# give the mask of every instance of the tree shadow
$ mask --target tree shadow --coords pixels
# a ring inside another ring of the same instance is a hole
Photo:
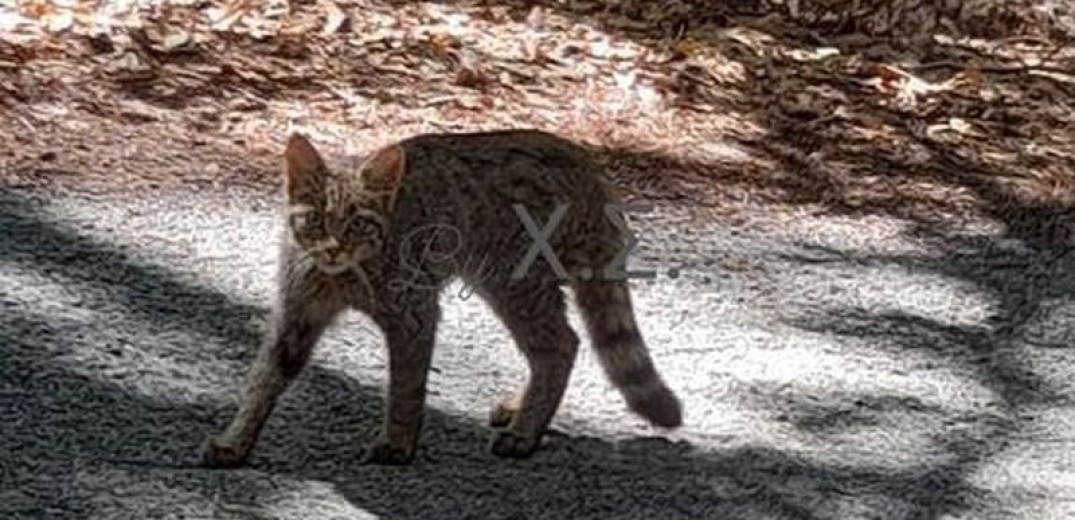
[[[1072,297],[1075,293],[1075,247],[1062,245],[1041,249],[1030,247],[1015,249],[1003,247],[996,241],[947,237],[947,244],[937,246],[947,253],[937,258],[923,258],[905,255],[867,254],[835,252],[827,248],[814,248],[832,255],[833,261],[888,265],[919,273],[928,272],[968,282],[990,296],[996,304],[986,326],[947,325],[926,317],[896,311],[879,313],[859,308],[838,308],[821,311],[817,316],[790,320],[792,324],[809,330],[826,331],[857,337],[891,340],[902,349],[930,352],[947,361],[966,364],[979,372],[981,382],[996,391],[1012,411],[1027,405],[1056,403],[1065,399],[1038,376],[1023,354],[1026,348],[1068,349],[1072,347],[1069,336],[1042,334],[1040,322],[1050,302]]]
[[[799,395],[777,396],[774,400],[779,402],[772,407],[781,410],[777,420],[792,424],[800,430],[819,435],[836,434],[859,427],[878,427],[884,424],[885,417],[900,414],[929,416],[933,420],[941,420],[945,412],[944,408],[935,404],[927,403],[918,397],[859,393],[836,392],[826,395],[826,401],[834,401],[838,404],[809,399]]]
[[[885,28],[900,32],[898,27],[877,19],[891,16],[916,25],[910,34],[929,34],[924,24],[936,24],[946,16],[973,14],[921,3],[907,8],[938,12],[938,16],[920,19],[908,12],[888,13],[885,2],[862,6],[853,13],[832,6],[832,16],[806,22],[812,10],[831,6],[803,5],[801,20],[766,15],[761,2],[686,2],[671,6],[657,3],[551,2],[459,2],[448,0],[439,3],[478,10],[480,5],[509,8],[513,19],[524,20],[534,4],[573,20],[593,23],[614,35],[629,38],[650,49],[666,49],[677,33],[694,26],[689,38],[704,45],[706,59],[686,57],[668,67],[681,77],[659,88],[670,104],[693,116],[697,105],[706,105],[717,114],[738,114],[744,125],[715,125],[699,118],[709,142],[661,143],[676,152],[653,153],[614,147],[604,153],[626,165],[628,186],[656,197],[719,207],[732,199],[817,207],[819,212],[848,215],[887,215],[920,223],[924,232],[939,234],[967,217],[991,217],[1005,225],[1009,236],[1044,247],[1071,242],[1075,231],[1075,158],[1071,149],[1069,122],[1057,114],[1068,112],[1075,97],[1069,85],[1027,75],[981,70],[976,81],[968,71],[982,55],[956,45],[922,44],[884,37]],[[730,165],[715,149],[737,146],[746,159]],[[1011,102],[997,103],[980,96],[976,88],[1006,93]],[[996,19],[961,27],[971,33],[1013,21]],[[801,57],[831,45],[841,50],[829,58]],[[716,80],[688,88],[679,81],[694,76],[710,76]],[[748,70],[744,77],[721,75],[734,65]],[[748,30],[756,34],[730,37],[725,29]],[[948,63],[952,66],[916,68],[916,63]],[[908,84],[916,83],[935,94],[914,91]],[[936,31],[945,32],[955,26],[941,24]],[[696,121],[685,116],[680,122],[688,126]],[[736,126],[756,126],[752,133]]]
[[[852,253],[808,245],[816,262],[817,254],[828,255],[826,262],[857,265],[890,266],[909,272],[934,274],[970,283],[993,301],[993,313],[980,325],[949,324],[933,318],[904,311],[878,311],[835,302],[831,307],[820,301],[803,315],[783,319],[799,329],[863,340],[876,349],[888,350],[895,355],[912,353],[934,359],[933,366],[951,366],[974,373],[976,381],[999,398],[980,413],[955,418],[969,436],[945,444],[963,462],[958,466],[963,475],[946,483],[959,489],[970,472],[1010,446],[1031,425],[1024,418],[1044,407],[1069,406],[1073,396],[1050,379],[1046,371],[1064,369],[1044,366],[1031,356],[1043,349],[1070,350],[1073,330],[1058,331],[1056,322],[1049,323],[1049,306],[1075,295],[1075,249],[1048,236],[1040,243],[1041,235],[1028,235],[1017,249],[1002,244],[1002,239],[946,237],[946,242],[933,244],[946,254],[929,258],[907,255]],[[933,415],[937,409],[923,403],[885,402],[869,397],[857,398],[855,407],[832,407],[811,403],[786,418],[802,428],[830,435],[833,424],[867,424],[893,406]],[[1022,210],[1013,207],[1012,214],[1019,215]]]
[[[83,304],[90,307],[121,307],[140,321],[157,327],[174,326],[194,330],[214,338],[248,337],[256,332],[251,320],[266,311],[236,302],[226,295],[204,291],[164,268],[136,261],[131,252],[112,245],[103,245],[94,239],[64,228],[37,215],[34,199],[11,191],[0,192],[0,206],[3,212],[5,233],[0,238],[0,254],[5,262],[36,270],[49,279],[76,287],[84,299]]]
[[[639,440],[617,443],[595,438],[554,438],[534,460],[510,463],[483,453],[486,430],[475,420],[429,410],[422,456],[407,469],[358,466],[352,441],[354,430],[377,423],[379,390],[315,365],[280,405],[248,469],[224,472],[193,467],[200,434],[217,426],[227,413],[213,407],[131,392],[109,381],[65,371],[47,359],[33,359],[28,348],[10,357],[14,366],[26,366],[44,376],[19,385],[21,422],[18,431],[5,432],[5,446],[13,456],[5,465],[14,497],[36,497],[4,504],[0,510],[28,518],[53,515],[94,517],[141,510],[151,516],[182,511],[197,517],[213,513],[230,518],[275,518],[270,506],[282,493],[302,493],[295,479],[327,482],[354,507],[383,518],[424,519],[434,510],[443,518],[647,517],[678,518],[720,517],[746,519],[764,517],[825,518],[856,497],[879,497],[904,505],[907,518],[933,518],[964,507],[980,494],[957,480],[963,459],[925,464],[901,472],[844,464],[825,464],[772,447],[748,446],[706,453],[659,440]],[[2,320],[4,346],[71,341],[61,335],[30,341],[9,336],[7,331],[34,334],[38,327],[56,326],[8,315]],[[166,492],[142,495],[132,483],[158,482]]]
[[[823,461],[772,446],[694,447],[657,438],[619,442],[596,438],[554,436],[531,461],[501,461],[483,451],[488,432],[480,420],[429,408],[419,461],[406,469],[358,466],[354,435],[379,423],[382,391],[325,366],[311,366],[280,403],[247,470],[221,471],[193,467],[201,437],[224,424],[234,405],[220,407],[235,389],[221,390],[219,399],[197,398],[141,386],[129,376],[155,367],[131,367],[128,373],[101,373],[95,363],[73,363],[67,354],[79,351],[81,359],[111,356],[104,346],[118,338],[137,345],[143,338],[126,337],[113,321],[88,321],[21,306],[5,297],[6,312],[0,318],[0,373],[5,384],[0,400],[4,482],[18,486],[0,493],[7,498],[0,509],[24,516],[115,514],[119,511],[213,513],[238,518],[268,518],[282,495],[302,493],[304,482],[326,482],[353,507],[387,518],[427,518],[432,510],[443,518],[494,517],[741,518],[776,517],[827,518],[848,507],[895,508],[903,518],[935,518],[985,499],[962,481],[977,438],[943,440],[958,456],[894,471],[848,461]],[[227,373],[238,383],[258,334],[244,324],[259,310],[236,303],[213,288],[186,281],[113,246],[48,221],[26,196],[8,192],[0,200],[0,223],[9,232],[0,250],[1,263],[41,269],[43,275],[78,284],[76,289],[117,299],[134,327],[168,322],[206,338],[201,345],[167,344],[177,362],[208,372]],[[223,365],[211,358],[225,359],[242,350],[241,362]],[[143,297],[140,286],[156,287],[155,296]],[[111,309],[89,300],[85,308]]]

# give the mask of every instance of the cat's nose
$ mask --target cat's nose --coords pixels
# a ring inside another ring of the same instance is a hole
[[[328,258],[331,259],[338,255],[340,248],[338,243],[335,239],[330,237],[321,243],[320,249],[323,255]]]
[[[346,254],[340,247],[334,247],[326,250],[325,253],[330,262],[337,263],[345,258]]]

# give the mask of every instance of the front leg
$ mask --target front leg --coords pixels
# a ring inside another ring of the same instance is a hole
[[[248,457],[277,399],[308,362],[313,348],[320,336],[345,306],[330,280],[310,266],[299,263],[286,262],[280,283],[281,291],[274,311],[270,332],[264,340],[248,373],[239,410],[226,430],[206,441],[202,449],[202,463],[211,467],[233,467],[242,464]]]
[[[421,427],[426,393],[427,378],[433,351],[436,325],[440,315],[435,292],[420,298],[412,298],[399,312],[383,315],[378,319],[386,334],[389,357],[389,379],[386,408],[382,429],[377,439],[365,448],[362,458],[363,463],[394,465],[409,464],[413,459]]]

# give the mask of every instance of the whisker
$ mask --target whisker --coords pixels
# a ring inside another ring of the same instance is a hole
[[[354,271],[358,279],[360,280],[366,291],[367,298],[371,309],[376,307],[376,300],[374,296],[374,290],[372,284],[371,284],[367,275],[364,270],[360,265],[355,265]]]

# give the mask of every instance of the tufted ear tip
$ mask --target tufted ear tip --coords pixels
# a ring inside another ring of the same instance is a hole
[[[324,163],[320,155],[307,138],[301,134],[296,132],[289,137],[284,153],[285,165],[285,176],[284,180],[285,190],[289,197],[293,197],[299,188],[324,170]]]
[[[406,157],[404,149],[400,145],[396,144],[379,149],[371,155],[363,169],[363,174],[368,186],[383,189],[396,187],[401,179],[406,165]]]
[[[376,150],[365,163],[362,168],[363,184],[367,189],[389,193],[387,206],[389,210],[393,207],[396,193],[401,185],[406,167],[406,153],[402,146],[395,144]]]

